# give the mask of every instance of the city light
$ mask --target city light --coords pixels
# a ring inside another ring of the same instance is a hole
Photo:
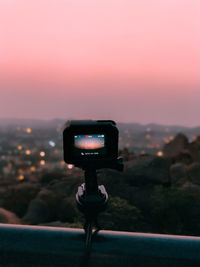
[[[41,160],[40,163],[40,165],[44,166],[46,162],[44,161],[46,160]]]
[[[22,150],[23,147],[20,145],[18,145],[17,148],[18,150]]]
[[[164,136],[163,140],[165,143],[166,144],[170,143],[170,142],[169,138],[165,137]]]
[[[62,160],[61,162],[60,160],[60,165],[63,166],[66,164],[64,160]]]
[[[163,152],[162,151],[158,151],[157,154],[158,157],[162,157],[163,156]]]
[[[149,140],[151,139],[151,135],[150,134],[146,134],[145,137],[148,141]]]
[[[72,169],[74,166],[71,164],[67,164],[67,168],[70,169]]]
[[[51,140],[48,142],[51,147],[55,147],[55,145],[56,145],[54,141]]]
[[[32,129],[30,128],[26,128],[26,131],[29,135],[32,131]]]
[[[22,181],[23,179],[24,181],[24,174],[23,176],[22,174],[18,176],[18,180]]]
[[[30,150],[26,150],[25,153],[26,155],[30,155],[31,153],[31,151]]]
[[[45,152],[43,151],[41,151],[40,154],[41,157],[44,157],[45,156]]]
[[[36,167],[35,166],[31,166],[30,169],[30,171],[34,172],[36,169]]]

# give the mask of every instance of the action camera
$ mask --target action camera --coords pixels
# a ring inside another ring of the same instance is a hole
[[[91,243],[92,241],[92,236],[96,234],[101,228],[98,223],[98,214],[106,209],[108,200],[108,195],[103,185],[98,185],[96,169],[107,168],[111,168],[116,170],[123,171],[123,159],[118,157],[118,130],[114,121],[108,120],[100,120],[96,121],[90,120],[84,120],[82,121],[69,121],[66,125],[66,127],[63,132],[63,137],[64,159],[66,163],[75,165],[75,166],[83,169],[85,174],[85,183],[78,187],[78,191],[76,195],[76,201],[78,208],[85,216],[85,225],[84,223],[85,237],[86,251],[87,259],[90,254]]]
[[[63,133],[64,157],[65,162],[69,164],[74,164],[75,166],[83,168],[88,166],[92,166],[95,168],[102,168],[111,166],[115,162],[117,161],[118,155],[118,130],[114,121],[108,120],[99,120],[95,121],[91,120],[84,120],[80,121],[70,121],[67,123]]]

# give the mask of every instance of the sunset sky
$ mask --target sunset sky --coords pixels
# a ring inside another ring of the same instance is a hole
[[[123,122],[128,122],[174,124],[193,126],[200,125],[200,0],[195,0],[0,0],[0,117],[49,119],[56,118],[75,118],[112,119]]]

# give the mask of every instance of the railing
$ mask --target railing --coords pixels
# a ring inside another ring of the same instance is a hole
[[[125,232],[101,231],[93,241],[91,254],[90,263],[85,264],[84,259],[84,235],[83,230],[66,228],[29,226],[0,224],[0,266],[51,266],[67,266],[71,267],[78,266],[104,267],[111,266],[117,267],[146,266],[182,266],[200,266],[200,237],[182,236],[162,235],[154,234],[132,233]]]

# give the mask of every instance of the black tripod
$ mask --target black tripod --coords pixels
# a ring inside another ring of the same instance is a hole
[[[85,241],[86,249],[87,253],[89,253],[91,248],[92,238],[92,236],[97,234],[100,229],[101,229],[98,223],[98,214],[106,209],[108,199],[108,195],[103,185],[98,186],[97,182],[97,178],[96,169],[91,167],[90,168],[88,167],[85,171],[85,183],[78,187],[78,191],[76,195],[76,200],[79,210],[84,214],[85,220],[84,228],[85,232]]]

